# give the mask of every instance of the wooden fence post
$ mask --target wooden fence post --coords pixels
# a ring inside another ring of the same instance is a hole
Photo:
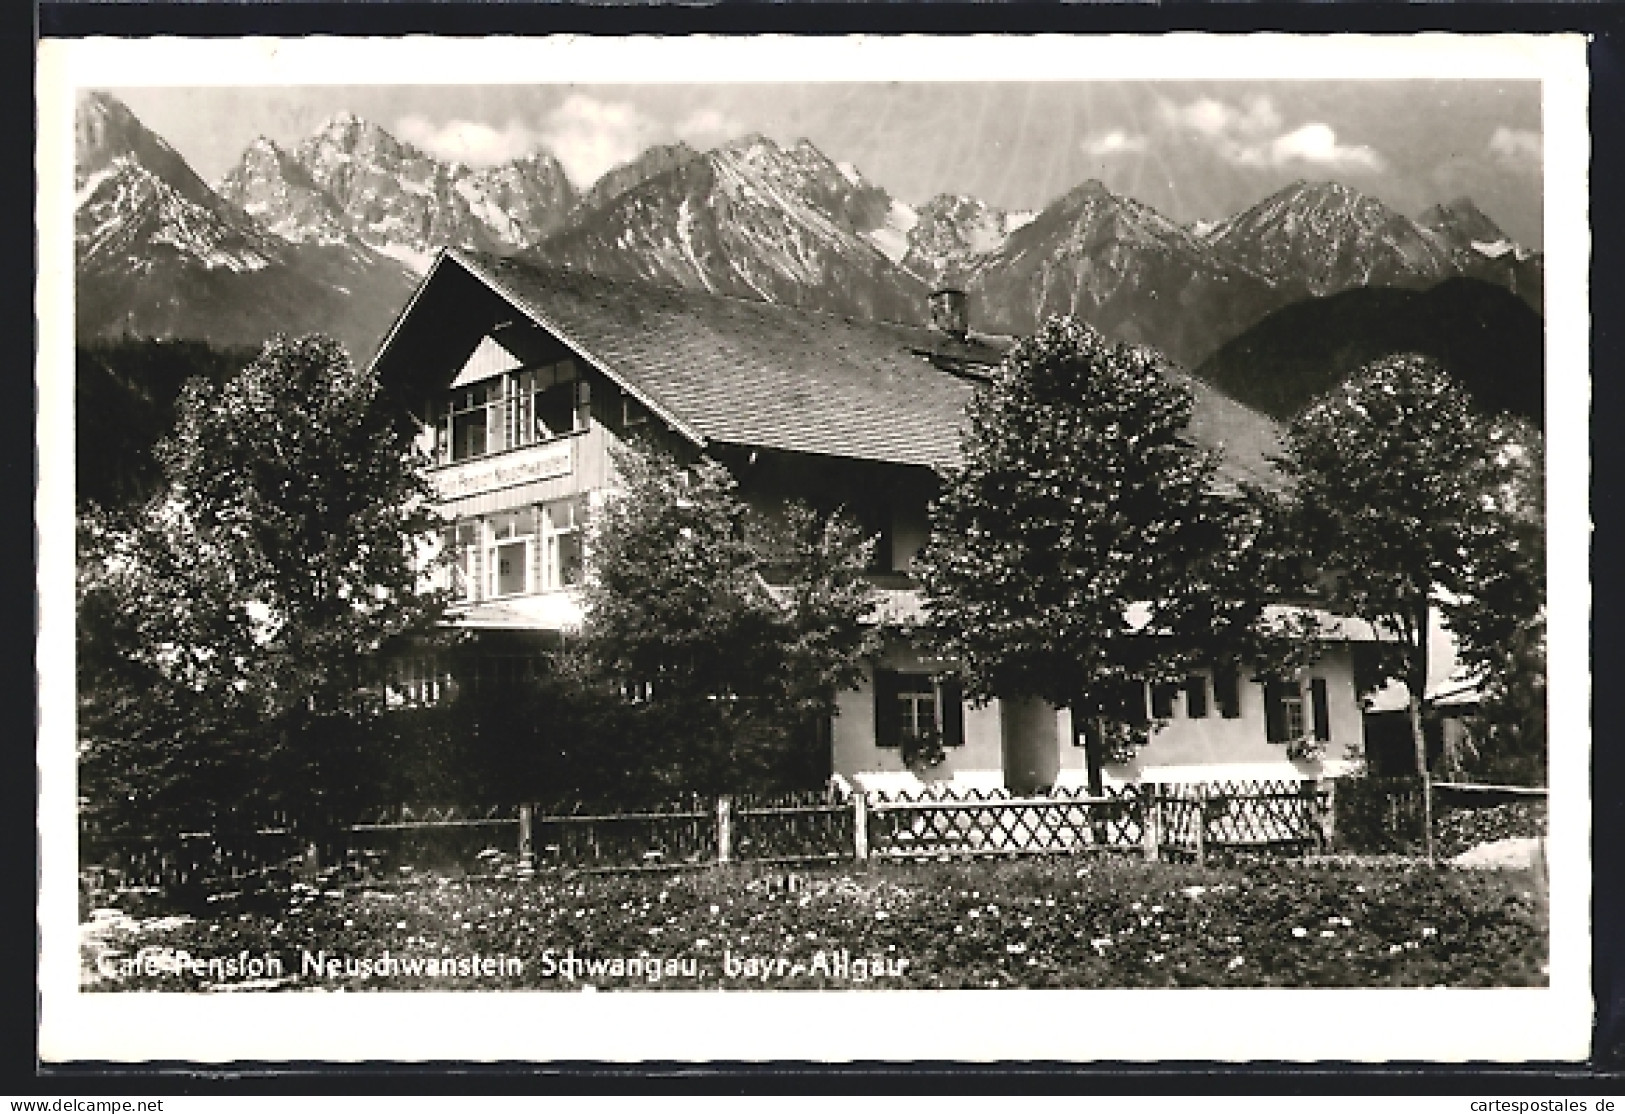
[[[1302,802],[1304,824],[1307,829],[1306,836],[1317,855],[1324,853],[1323,834],[1318,813],[1318,779],[1306,778],[1300,782],[1299,794]]]
[[[854,824],[854,842],[855,858],[859,861],[866,861],[870,855],[868,832],[868,809],[866,793],[860,790],[853,795]]]
[[[717,798],[717,854],[719,863],[729,863],[732,859],[732,798],[725,794]]]
[[[1144,856],[1147,860],[1156,861],[1159,857],[1160,831],[1160,796],[1158,784],[1152,783],[1141,786],[1139,796],[1142,812],[1142,839]]]
[[[519,867],[521,871],[528,872],[534,868],[533,833],[533,805],[523,804],[518,807],[518,849]]]
[[[1207,801],[1207,785],[1203,783],[1197,786],[1196,798],[1195,849],[1195,860],[1198,865],[1205,865],[1206,841],[1206,833],[1208,816]]]
[[[1324,810],[1322,814],[1322,844],[1329,851],[1336,850],[1337,792],[1338,778],[1329,778],[1326,783],[1326,798]]]

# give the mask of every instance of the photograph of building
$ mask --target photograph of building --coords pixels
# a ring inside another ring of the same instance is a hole
[[[108,1019],[139,995],[201,1002],[217,991],[385,991],[404,1020],[430,999],[455,999],[429,1028],[467,1055],[481,996],[504,991],[732,991],[782,1001],[739,1029],[777,1056],[796,1009],[852,991],[977,990],[977,1034],[1005,1055],[1319,1055],[1333,1033],[1406,1055],[1397,1026],[1267,993],[1239,1016],[1197,994],[1168,1022],[1138,1011],[1102,1038],[1013,1013],[1007,995],[1155,989],[1381,991],[1432,1039],[1503,1048],[1471,989],[1514,988],[1541,1018],[1568,1011],[1587,974],[1569,950],[1582,906],[1555,887],[1581,844],[1560,807],[1590,737],[1575,726],[1574,596],[1571,422],[1584,373],[1564,346],[1583,267],[1555,212],[1578,190],[1562,67],[1534,44],[1459,43],[1427,64],[1372,44],[1298,43],[1326,72],[1271,71],[1266,44],[1236,42],[1234,74],[1079,38],[1074,55],[1003,37],[980,44],[988,73],[931,81],[808,41],[848,68],[734,78],[739,42],[668,43],[676,71],[629,69],[600,42],[432,43],[463,82],[410,83],[425,43],[371,44],[366,82],[331,84],[320,42],[265,60],[234,44],[174,45],[160,85],[147,44],[71,44],[47,72],[41,130],[63,141],[40,175],[62,333],[40,359],[63,513],[40,575],[70,569],[41,628],[70,632],[43,796],[59,813],[46,957],[75,1049],[172,1047],[173,1033],[118,1037]],[[514,1026],[589,1059],[669,1007],[575,1025],[563,994],[512,995]],[[837,1056],[928,1055],[912,1037],[868,1041],[838,1011],[819,1015]],[[690,1058],[707,1027],[683,1018],[640,1047]],[[865,1018],[890,1018],[919,996],[874,993]]]
[[[612,483],[611,445],[645,437],[680,455],[707,454],[729,465],[747,501],[766,511],[788,498],[853,510],[865,531],[879,538],[871,576],[888,609],[917,617],[922,603],[911,565],[928,538],[927,504],[937,495],[937,468],[954,460],[968,397],[996,366],[1011,338],[972,332],[964,291],[935,291],[928,326],[894,325],[556,269],[451,248],[436,261],[381,346],[373,365],[388,390],[414,399],[454,559],[441,584],[457,599],[450,620],[487,640],[486,671],[579,626],[583,523]],[[871,788],[919,786],[901,758],[902,735],[939,730],[947,752],[931,779],[1024,792],[1083,782],[1083,748],[1066,713],[1029,705],[969,707],[938,663],[897,639],[858,690],[842,693],[831,731],[830,773]],[[1270,683],[1222,670],[1192,674],[1181,687],[1142,685],[1138,722],[1166,724],[1134,764],[1108,770],[1113,781],[1269,778],[1315,778],[1347,767],[1343,753],[1358,753],[1362,727],[1350,646],[1324,654],[1309,677]],[[1269,482],[1275,423],[1194,380],[1198,401],[1190,436],[1223,454],[1218,483]],[[1307,735],[1332,746],[1330,762],[1293,763],[1284,743]],[[1349,644],[1373,639],[1369,624],[1344,619],[1337,630]],[[407,670],[422,685],[427,671],[411,662]]]

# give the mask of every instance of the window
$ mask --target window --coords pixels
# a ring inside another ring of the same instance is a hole
[[[538,368],[510,371],[478,384],[454,390],[444,420],[437,426],[438,458],[442,463],[458,461],[532,444],[571,432],[585,424],[584,386],[572,361],[566,360]]]
[[[386,703],[392,706],[423,706],[435,704],[448,694],[450,677],[439,668],[437,659],[431,654],[412,654],[394,663],[394,675],[385,692]]]
[[[1267,679],[1265,683],[1266,723],[1266,736],[1269,742],[1280,743],[1305,737],[1305,710],[1301,683],[1297,680]]]
[[[623,430],[629,431],[646,425],[648,420],[648,413],[638,401],[631,396],[623,393],[621,397],[621,423]]]
[[[1192,674],[1185,679],[1186,711],[1187,718],[1199,719],[1208,717],[1208,690],[1206,677],[1201,674]]]
[[[474,599],[477,580],[479,522],[472,519],[458,520],[448,533],[453,556],[452,577],[452,589],[456,598],[464,600]]]
[[[487,542],[486,555],[487,597],[494,598],[525,594],[531,590],[530,573],[535,535],[535,513],[533,508],[526,507],[493,515],[486,520]]]
[[[573,586],[580,582],[583,568],[583,533],[587,510],[585,499],[579,496],[550,502],[542,506],[544,545],[542,579],[542,589],[551,590]]]
[[[901,747],[905,740],[916,741],[936,736],[943,746],[957,746],[963,743],[963,696],[961,683],[952,679],[938,681],[928,674],[899,673],[891,670],[876,670],[875,680],[876,745],[883,747]]]

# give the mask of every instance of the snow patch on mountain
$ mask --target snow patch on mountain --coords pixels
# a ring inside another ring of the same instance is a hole
[[[866,237],[894,264],[901,264],[909,249],[909,234],[919,222],[919,215],[914,209],[901,201],[893,199],[887,211],[883,224],[869,231]],[[855,184],[862,181],[854,178]]]

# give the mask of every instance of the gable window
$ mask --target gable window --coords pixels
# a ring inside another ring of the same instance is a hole
[[[952,678],[940,681],[928,674],[902,673],[890,670],[876,670],[874,681],[876,733],[876,745],[882,747],[901,747],[907,742],[936,740],[946,747],[963,745],[963,693],[961,684]]]
[[[436,423],[437,457],[441,463],[455,462],[548,440],[581,428],[586,419],[586,409],[578,404],[580,377],[573,360],[565,360],[540,367],[505,371],[478,383],[454,388],[444,418]]]

